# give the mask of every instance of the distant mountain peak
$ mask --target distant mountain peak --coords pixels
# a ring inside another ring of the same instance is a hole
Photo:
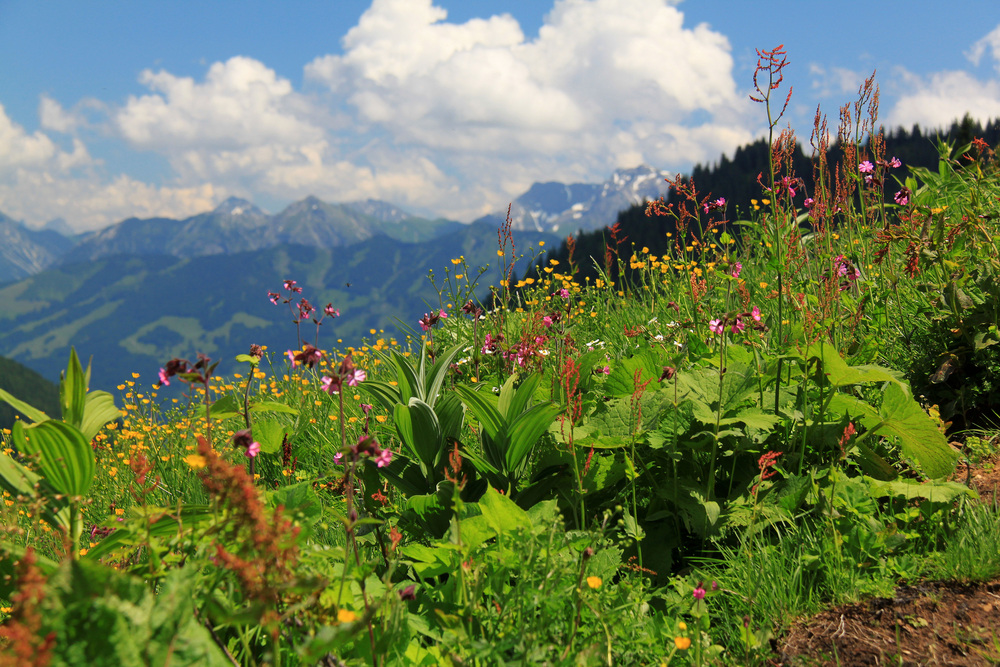
[[[247,200],[234,196],[228,198],[218,205],[212,212],[213,215],[228,216],[234,217],[248,215],[256,216],[265,215],[263,211]]]
[[[632,168],[618,168],[604,183],[584,183],[566,184],[558,182],[535,183],[512,203],[510,214],[513,229],[566,233],[597,229],[614,224],[619,212],[647,200],[656,199],[668,191],[669,185],[665,180],[670,173],[644,165]],[[505,209],[480,219],[494,223],[506,219]]]

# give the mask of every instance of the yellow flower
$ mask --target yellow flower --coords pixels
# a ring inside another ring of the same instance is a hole
[[[690,647],[691,643],[690,638],[686,637],[675,637],[674,641],[676,648],[682,650],[686,650]]]
[[[456,258],[458,259],[452,259],[450,260],[453,265],[458,265],[460,264],[462,260],[461,258]]]
[[[140,376],[140,374],[136,372],[134,372],[130,375],[132,375],[133,379],[138,379]]]
[[[596,589],[600,587],[602,583],[602,578],[595,576],[587,577],[586,582],[589,588]]]
[[[498,249],[497,252],[497,256],[502,257],[504,256],[504,252],[502,249]]]
[[[685,622],[681,621],[678,625],[679,630],[683,631],[687,631],[687,626]]]
[[[117,475],[118,471],[116,467],[112,467],[108,469],[108,475],[114,479]]]
[[[348,623],[355,621],[357,617],[355,613],[349,610],[343,609],[339,609],[337,613],[337,618],[338,622]]]
[[[542,247],[546,244],[545,243],[544,241],[539,241],[539,246]]]
[[[207,461],[204,456],[196,454],[191,454],[181,459],[191,467],[191,468],[196,470],[201,469],[207,466]]]

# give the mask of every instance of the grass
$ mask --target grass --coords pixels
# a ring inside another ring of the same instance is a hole
[[[458,256],[439,285],[440,304],[405,341],[370,336],[349,347],[240,355],[241,372],[217,377],[210,360],[172,361],[155,383],[137,373],[118,386],[121,414],[106,415],[90,446],[73,434],[87,429],[90,402],[71,388],[83,369],[68,368],[61,440],[35,425],[4,434],[2,566],[6,648],[60,664],[84,660],[126,664],[153,663],[170,654],[171,664],[766,664],[794,619],[867,596],[888,596],[899,582],[990,579],[1000,574],[999,509],[947,478],[959,457],[948,444],[946,420],[990,415],[990,398],[912,372],[914,360],[938,359],[938,375],[980,372],[997,336],[1000,174],[989,146],[942,147],[942,170],[903,177],[893,193],[894,161],[880,152],[876,90],[869,79],[839,130],[844,162],[836,170],[817,157],[817,190],[808,194],[787,167],[793,138],[772,135],[772,167],[760,199],[743,215],[677,181],[673,199],[652,204],[648,213],[673,221],[659,248],[633,246],[613,227],[601,258],[550,259],[540,249],[515,250],[509,224],[498,231],[499,274],[489,299],[475,300],[481,272]],[[996,439],[982,419],[968,448],[979,459],[994,455]],[[20,483],[18,463],[49,476],[38,485]],[[780,74],[781,52],[764,57],[757,75]],[[66,461],[67,480],[45,467],[54,456]],[[579,267],[597,259],[597,278],[580,279]],[[781,111],[764,99],[773,130]]]

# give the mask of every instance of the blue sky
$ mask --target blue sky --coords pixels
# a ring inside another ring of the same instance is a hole
[[[881,91],[880,120],[887,125],[940,127],[967,112],[984,121],[1000,115],[1000,12],[994,0],[951,2],[900,1],[590,0],[353,0],[278,2],[104,2],[0,0],[0,211],[33,226],[61,217],[78,230],[95,229],[134,215],[183,217],[212,208],[228,195],[242,196],[273,212],[311,193],[329,201],[384,198],[417,213],[466,220],[502,207],[536,181],[602,181],[616,168],[641,164],[681,172],[761,135],[767,122],[761,108],[747,100],[758,49],[784,44],[790,61],[785,80],[795,88],[786,120],[806,141],[817,103],[836,127],[837,107],[854,99],[859,85],[875,69]]]

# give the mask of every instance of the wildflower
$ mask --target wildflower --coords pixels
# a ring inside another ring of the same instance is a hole
[[[724,326],[722,320],[718,319],[712,319],[709,324],[709,329],[713,334],[721,335],[724,331]]]
[[[276,305],[277,304],[280,297],[280,294],[269,291],[268,292],[268,297],[271,302]]]
[[[705,598],[706,592],[700,585],[694,589],[693,594],[694,599],[698,600],[702,600]]]
[[[390,464],[392,457],[392,451],[389,449],[381,449],[375,457],[376,467],[381,468],[385,467]]]
[[[888,166],[892,168],[897,168],[901,167],[901,161],[895,156],[889,161]]]
[[[256,457],[259,453],[261,448],[258,442],[254,441],[249,445],[245,451],[246,456],[252,458]]]
[[[731,326],[731,332],[734,334],[743,332],[745,329],[745,325],[739,316],[737,316]]]
[[[399,598],[403,601],[412,600],[416,600],[415,591],[415,585],[411,584],[399,592]]]
[[[731,273],[732,277],[738,279],[741,273],[743,267],[740,262],[734,262],[733,269]]]
[[[815,200],[813,198],[809,197],[804,200],[804,207],[811,210],[815,204]]]
[[[909,202],[909,198],[911,193],[909,189],[904,186],[903,188],[896,192],[894,196],[894,200],[898,205],[903,206],[907,205]]]
[[[285,290],[294,293],[302,293],[302,288],[296,286],[298,281],[292,280],[285,280],[283,284]]]
[[[326,316],[335,317],[333,318],[339,317],[340,313],[339,309],[334,309],[331,304],[328,303],[324,308],[324,313]]]
[[[198,470],[207,466],[207,461],[205,457],[197,454],[191,454],[182,459],[191,469]]]
[[[158,374],[159,384],[163,386],[170,386],[169,377],[165,369],[160,367]]]
[[[675,637],[674,642],[677,649],[682,650],[686,650],[690,647],[691,643],[691,639],[687,637]]]
[[[349,610],[343,609],[339,609],[337,613],[337,621],[343,623],[349,623],[355,621],[357,617],[355,613]]]
[[[285,351],[285,355],[289,360],[289,361],[294,367],[295,363],[295,352],[294,352],[290,349]]]
[[[756,322],[761,322],[761,312],[758,306],[755,305],[752,309],[750,314],[752,319]]]
[[[543,323],[545,327],[551,327],[553,323],[553,320],[551,316],[544,316],[542,320]]]
[[[660,377],[658,381],[662,382],[665,380],[669,380],[673,379],[676,374],[676,369],[672,367],[668,366],[664,366]]]
[[[442,319],[447,317],[447,313],[443,310],[440,310],[439,313],[426,313],[419,321],[423,331],[428,331]]]
[[[874,170],[874,166],[870,161],[866,160],[859,164],[858,168],[859,172],[866,174],[871,174]]]
[[[605,366],[596,368],[595,373],[607,375],[610,375],[611,371],[610,367],[606,365]]]
[[[361,403],[360,406],[363,412],[363,414],[368,415],[373,409],[373,405]]]
[[[466,304],[462,306],[461,310],[465,313],[473,316],[477,318],[483,314],[483,310],[474,304],[472,300],[469,300]]]
[[[598,589],[602,584],[602,578],[595,576],[588,576],[586,580],[588,587],[592,589]]]
[[[323,376],[321,379],[321,390],[331,395],[338,394],[343,384],[339,375],[334,376]]]
[[[334,454],[333,459],[335,465],[342,465],[344,453],[338,452]]]
[[[567,299],[570,297],[570,293],[567,288],[563,288],[558,291],[558,295],[562,298]]]
[[[725,198],[721,198],[710,202],[706,202],[703,207],[704,213],[707,214],[712,211],[724,208],[726,204]]]
[[[307,343],[300,353],[293,356],[293,361],[297,361],[310,368],[312,368],[323,358],[323,352],[312,346]]]
[[[259,345],[255,344],[251,344],[250,348],[249,355],[258,359],[261,359],[263,355],[263,348]]]

